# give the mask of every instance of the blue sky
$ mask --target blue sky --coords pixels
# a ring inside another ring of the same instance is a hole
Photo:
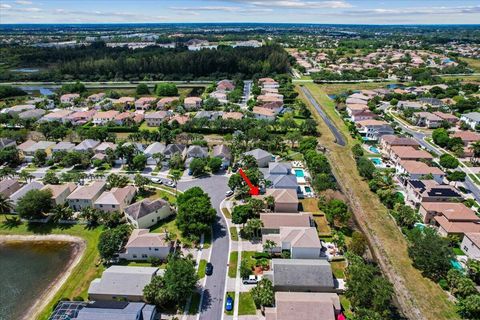
[[[480,23],[480,0],[464,0],[348,0],[228,0],[224,1],[208,0],[44,0],[0,0],[0,23],[105,23],[166,22],[257,22],[300,23],[375,24],[467,24]]]

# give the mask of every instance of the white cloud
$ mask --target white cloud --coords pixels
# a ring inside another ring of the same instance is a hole
[[[262,13],[274,11],[269,8],[260,8],[248,7],[246,8],[242,7],[220,6],[191,6],[189,7],[171,7],[169,8],[178,11],[189,11],[189,13],[199,11],[225,12],[234,13]]]
[[[3,9],[10,9],[11,7],[11,5],[5,4],[0,4],[0,8]]]
[[[18,0],[14,2],[17,4],[24,5],[29,5],[34,4],[30,1],[22,0]]]

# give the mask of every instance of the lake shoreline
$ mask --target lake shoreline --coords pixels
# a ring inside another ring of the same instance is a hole
[[[66,242],[72,245],[72,251],[70,255],[70,258],[65,267],[51,283],[48,287],[44,288],[42,293],[33,303],[26,311],[22,317],[24,320],[36,319],[48,305],[61,288],[66,282],[77,265],[78,265],[82,258],[86,248],[86,242],[83,238],[66,235],[0,235],[0,244],[20,242]]]

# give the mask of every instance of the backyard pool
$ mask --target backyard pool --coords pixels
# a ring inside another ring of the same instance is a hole
[[[369,149],[372,153],[379,154],[380,152],[376,147],[372,146],[370,146]]]
[[[306,176],[305,175],[304,170],[300,169],[294,169],[296,177],[298,178],[302,178]]]
[[[463,269],[462,265],[456,260],[452,260],[454,259],[450,260],[450,262],[453,268],[457,270],[462,271]]]
[[[305,192],[307,193],[311,193],[312,191],[310,187],[306,186],[305,188]]]
[[[373,163],[377,166],[379,166],[383,165],[383,162],[381,158],[370,158]]]

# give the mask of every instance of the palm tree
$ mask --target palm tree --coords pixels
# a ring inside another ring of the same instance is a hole
[[[155,159],[156,163],[156,165],[160,170],[162,166],[161,165],[162,162],[165,161],[166,158],[164,154],[160,153],[156,153],[152,155],[153,159]]]
[[[272,196],[267,196],[266,198],[265,196],[266,209],[270,211],[273,211],[275,206],[275,198]]]
[[[0,179],[8,178],[12,178],[13,177],[16,175],[16,171],[13,169],[9,167],[2,167],[4,168],[0,168]]]
[[[13,204],[11,200],[3,195],[4,194],[0,194],[0,214],[7,214],[11,212],[13,208]]]
[[[476,141],[471,145],[471,149],[473,153],[473,157],[475,163],[476,162],[480,156],[480,141]]]
[[[25,170],[24,170],[19,173],[19,178],[24,180],[28,183],[29,182],[35,178],[35,176],[34,176],[29,172]]]
[[[182,171],[178,170],[172,170],[170,176],[172,180],[175,184],[175,194],[177,197],[177,183],[180,179],[182,175]]]

